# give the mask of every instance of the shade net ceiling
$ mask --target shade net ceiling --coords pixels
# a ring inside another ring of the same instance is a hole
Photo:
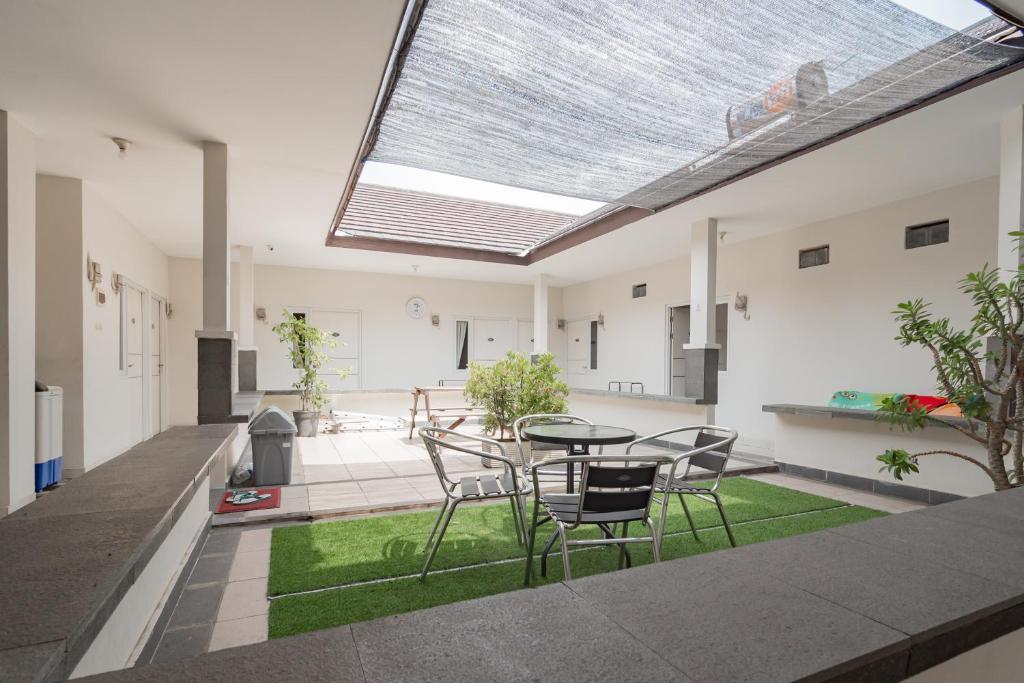
[[[607,0],[428,0],[368,158],[556,194],[657,209],[1021,58],[1021,50],[982,40],[1010,27],[993,17],[959,33],[886,0]]]

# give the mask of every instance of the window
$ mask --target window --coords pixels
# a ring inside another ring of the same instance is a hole
[[[598,321],[595,320],[590,322],[590,369],[595,370],[597,369],[598,337]]]
[[[641,298],[646,296],[647,292],[647,287],[646,282],[642,284],[637,284],[632,287],[632,298]]]
[[[807,268],[829,264],[829,245],[824,245],[818,247],[800,250],[799,255],[799,269]]]
[[[468,361],[469,321],[459,319],[456,323],[456,367],[461,370],[468,369]]]
[[[949,220],[941,221],[913,226],[908,226],[905,230],[905,249],[911,249],[945,243],[949,242]]]

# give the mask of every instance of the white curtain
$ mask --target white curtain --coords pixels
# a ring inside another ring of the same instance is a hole
[[[467,351],[468,339],[468,333],[469,321],[456,321],[457,353],[457,365],[458,369],[466,369],[468,366],[468,355]]]

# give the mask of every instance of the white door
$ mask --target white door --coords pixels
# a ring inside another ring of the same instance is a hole
[[[508,351],[514,349],[514,340],[511,321],[506,319],[484,319],[478,318],[473,321],[474,330],[473,335],[474,345],[472,349],[474,360],[486,363],[495,362],[505,357]]]
[[[585,320],[571,322],[567,323],[567,373],[572,374],[584,374],[590,369],[590,321]]]
[[[517,350],[521,353],[528,355],[533,353],[534,346],[533,321],[518,321]]]
[[[123,310],[122,314],[124,353],[124,379],[126,383],[129,403],[129,425],[131,446],[144,440],[144,419],[146,402],[143,392],[143,375],[146,370],[147,364],[144,355],[144,345],[145,333],[143,321],[144,301],[143,292],[129,285],[125,285],[120,293],[123,298]]]
[[[157,434],[163,431],[164,427],[162,417],[163,413],[164,379],[164,351],[162,342],[164,331],[164,304],[160,299],[155,298],[151,300],[150,325],[150,340],[149,344],[150,356],[150,429],[153,434]]]
[[[321,379],[326,382],[330,391],[360,388],[360,315],[357,311],[311,310],[308,315],[310,324],[325,331],[336,343],[335,348],[324,349],[329,358],[328,367],[320,373]],[[348,375],[344,380],[339,376],[337,370],[348,370]]]

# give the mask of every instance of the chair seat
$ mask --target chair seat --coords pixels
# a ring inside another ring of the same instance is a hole
[[[670,490],[668,489],[670,493],[710,493],[710,488],[706,487],[696,486],[685,480],[680,475],[673,478]],[[660,492],[665,492],[667,488],[668,478],[665,474],[658,474],[655,483],[655,489]]]
[[[460,497],[469,498],[506,497],[515,494],[513,474],[509,472],[499,474],[484,474],[462,477],[452,493]],[[532,493],[532,486],[521,477],[517,477],[520,493],[525,494]]]
[[[552,518],[565,524],[575,524],[576,520],[579,499],[577,494],[554,493],[541,495],[541,502]],[[597,524],[616,523],[632,521],[642,521],[646,519],[645,509],[605,512],[583,511],[580,517],[580,524]]]

